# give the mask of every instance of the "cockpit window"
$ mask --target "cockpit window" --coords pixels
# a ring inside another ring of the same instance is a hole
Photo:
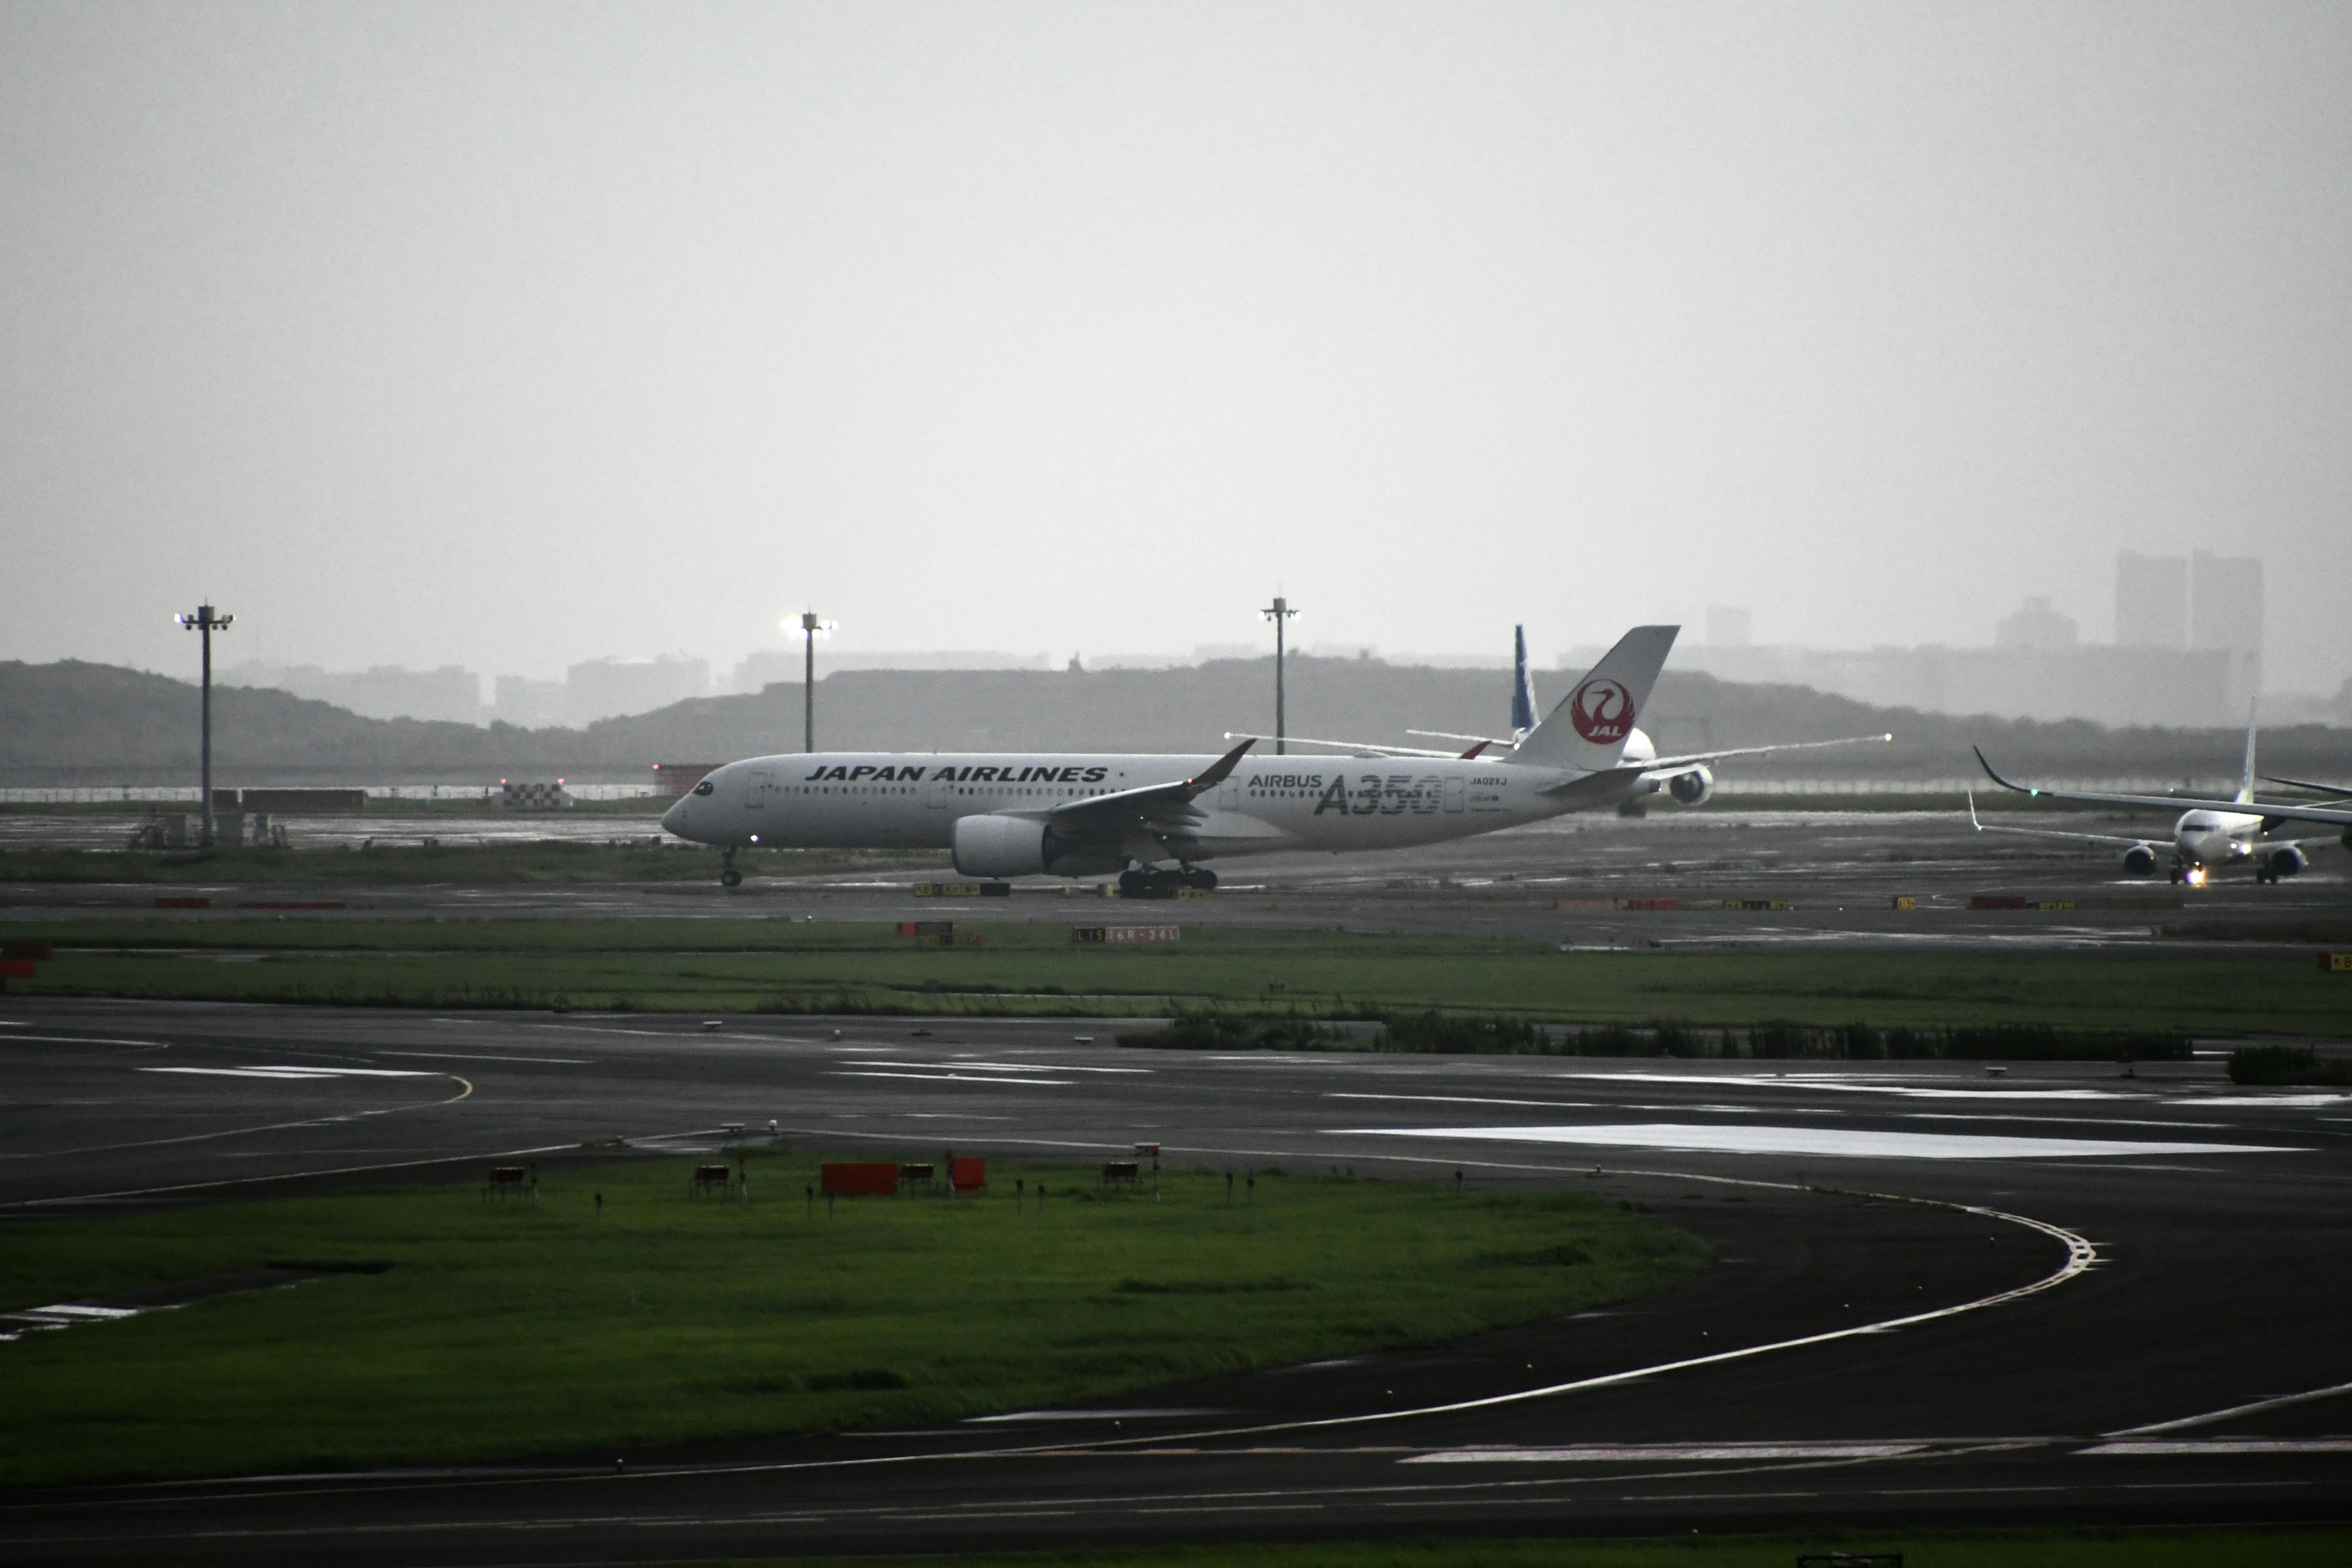
[[[692,792],[695,795],[709,796],[715,793],[715,781],[707,778],[697,784]]]

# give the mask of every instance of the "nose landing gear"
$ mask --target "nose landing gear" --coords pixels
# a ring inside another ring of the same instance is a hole
[[[722,849],[722,868],[719,879],[723,887],[731,889],[740,887],[742,879],[741,874],[736,868],[734,863],[735,850],[732,847]]]

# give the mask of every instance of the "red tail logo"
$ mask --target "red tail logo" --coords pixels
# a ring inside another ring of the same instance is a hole
[[[1587,681],[1573,693],[1569,703],[1570,719],[1578,734],[1593,744],[1615,744],[1627,739],[1635,720],[1635,708],[1629,690],[1613,679],[1598,679]]]

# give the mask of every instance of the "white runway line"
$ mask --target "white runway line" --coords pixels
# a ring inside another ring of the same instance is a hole
[[[2352,1393],[2352,1382],[2286,1394],[2273,1396],[2214,1411],[2103,1434],[2107,1438],[2133,1438],[2188,1429]]]
[[[1717,1085],[1847,1093],[1884,1094],[1905,1098],[2011,1100],[2109,1100],[2149,1098],[2141,1094],[2084,1089],[1957,1089],[1904,1084],[1815,1074],[1762,1076],[1749,1075],[1691,1075],[1631,1071],[1604,1073],[1564,1073],[1556,1076],[1573,1079]]]
[[[963,1425],[982,1425],[1043,1422],[1076,1422],[1136,1419],[1164,1419],[1225,1415],[1231,1412],[1212,1407],[1166,1407],[1159,1408],[1033,1410],[968,1418]]]
[[[1051,1063],[1004,1063],[952,1058],[940,1061],[905,1061],[861,1058],[858,1066],[937,1070],[941,1068],[1027,1074],[1070,1071],[1103,1074],[1150,1074],[1153,1069],[1139,1068],[1105,1068],[1067,1066]]]
[[[1526,1142],[1757,1154],[1805,1154],[1841,1157],[1950,1160],[2074,1158],[2304,1152],[2292,1147],[2190,1142],[2166,1142],[1890,1131],[1821,1127],[1654,1123],[1604,1123],[1508,1127],[1444,1127],[1324,1130],[1329,1136],[1369,1136]]]
[[[143,1067],[132,1069],[148,1073],[291,1079],[351,1077],[401,1078],[439,1077],[447,1075],[423,1069],[399,1069],[278,1065],[256,1065],[225,1068],[212,1068],[180,1066]]]
[[[2107,1442],[2076,1451],[2075,1457],[2153,1456],[2212,1456],[2239,1454],[2256,1455],[2352,1453],[2352,1438],[2291,1439],[2221,1438],[2200,1440],[2129,1440]]]
[[[1601,1102],[1543,1100],[1456,1095],[1423,1095],[1363,1092],[1328,1091],[1323,1098],[1334,1100],[1485,1104],[1526,1108],[1565,1109],[1601,1109]],[[1694,1110],[1733,1110],[1741,1108],[1714,1107],[1693,1107]]]
[[[1017,1077],[969,1075],[965,1074],[893,1071],[835,1070],[826,1076],[837,1078],[892,1079],[922,1081],[977,1083],[1003,1087],[1072,1087],[1075,1080],[1039,1079],[1026,1076]]]
[[[163,1042],[150,1040],[85,1037],[39,1035],[7,1036],[9,1043],[64,1043],[82,1045],[105,1045],[153,1047],[162,1046]]]
[[[1760,1442],[1626,1444],[1600,1444],[1551,1447],[1467,1447],[1433,1451],[1399,1459],[1401,1464],[1531,1462],[1576,1464],[1888,1458],[1924,1451],[1929,1445],[1920,1442]]]
[[[419,1059],[452,1059],[560,1065],[594,1065],[593,1058],[570,1058],[521,1056],[491,1055],[465,1052],[436,1052],[376,1048],[373,1055]]]

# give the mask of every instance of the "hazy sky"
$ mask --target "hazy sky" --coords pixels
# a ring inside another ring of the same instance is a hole
[[[2097,640],[2112,636],[2115,551],[2221,548],[2267,560],[2272,688],[2333,690],[2352,655],[2352,5],[136,5],[4,2],[0,61],[0,658],[89,658],[192,671],[194,650],[167,618],[207,594],[239,617],[223,657],[550,673],[580,658],[680,650],[731,662],[806,602],[843,622],[843,646],[1113,652],[1249,640],[1277,586],[1303,606],[1298,640],[1426,650],[1500,648],[1523,620],[1539,654],[1724,602],[1753,607],[1759,641],[1981,643],[2027,593],[2048,593]]]

